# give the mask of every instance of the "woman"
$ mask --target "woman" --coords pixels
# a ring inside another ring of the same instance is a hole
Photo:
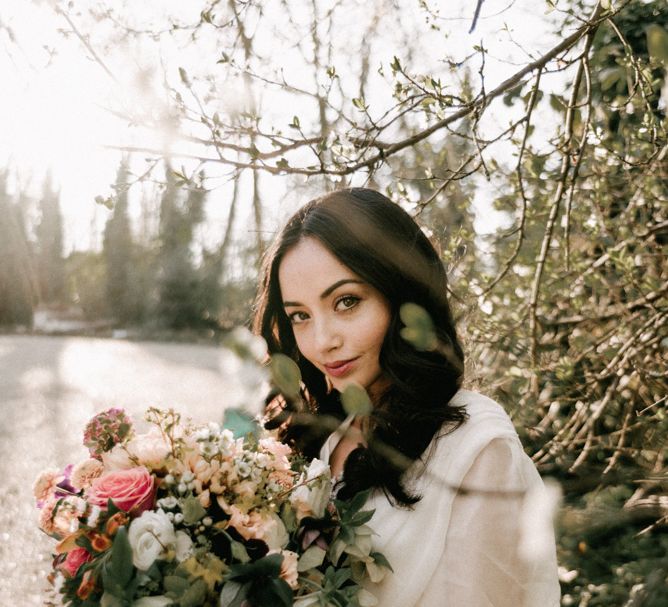
[[[508,416],[498,404],[481,395],[461,389],[464,359],[447,299],[447,276],[437,253],[420,228],[406,212],[376,191],[356,188],[338,191],[307,203],[288,222],[265,258],[263,278],[256,308],[255,329],[268,341],[270,352],[281,352],[293,358],[302,370],[305,404],[311,412],[344,420],[338,431],[328,435],[293,413],[293,402],[279,421],[288,420],[286,434],[308,456],[329,460],[333,475],[339,479],[338,496],[345,499],[368,487],[374,489],[368,507],[376,510],[370,525],[376,533],[374,547],[388,558],[395,572],[371,589],[383,607],[463,607],[559,605],[559,596],[553,538],[547,554],[532,562],[520,553],[522,498],[527,491],[543,487],[531,460],[525,455]],[[400,307],[411,301],[429,312],[440,346],[422,352],[401,337]],[[374,408],[367,418],[345,418],[338,395],[352,381],[366,388]]]

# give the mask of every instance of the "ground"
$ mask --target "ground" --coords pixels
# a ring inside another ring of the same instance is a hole
[[[43,605],[52,549],[54,542],[39,531],[36,523],[37,513],[32,496],[32,482],[40,471],[78,461],[86,455],[81,439],[83,427],[92,414],[113,406],[125,407],[130,414],[139,415],[148,406],[172,407],[197,421],[211,420],[220,421],[229,385],[219,370],[219,350],[212,346],[132,342],[119,340],[70,337],[26,336],[0,336],[0,476],[2,480],[0,501],[0,606],[29,607]]]

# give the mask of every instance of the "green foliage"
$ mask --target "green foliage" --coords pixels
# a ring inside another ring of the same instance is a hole
[[[341,400],[343,408],[348,415],[365,416],[370,414],[372,409],[372,403],[366,391],[363,387],[356,384],[349,384],[344,390],[341,395]]]
[[[30,327],[33,321],[33,309],[37,296],[37,286],[31,246],[28,241],[21,206],[11,201],[6,192],[6,173],[0,171],[0,325],[19,325]]]
[[[36,259],[41,301],[48,303],[62,303],[65,295],[65,283],[64,262],[62,217],[60,209],[60,195],[54,188],[50,175],[45,179],[40,205],[41,216],[36,229],[37,242],[36,246],[37,254]]]
[[[112,215],[108,219],[105,227],[103,247],[106,264],[106,283],[105,288],[108,310],[120,323],[125,324],[138,318],[138,306],[135,300],[138,291],[133,283],[133,246],[132,235],[128,213],[128,180],[129,172],[125,158],[119,167],[115,188],[115,195]]]
[[[285,355],[278,353],[272,354],[270,365],[272,380],[274,384],[280,392],[290,398],[298,397],[301,383],[301,373],[299,367],[292,359]]]

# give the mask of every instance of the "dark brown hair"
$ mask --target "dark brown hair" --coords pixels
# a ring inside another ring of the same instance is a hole
[[[419,458],[436,435],[455,428],[466,419],[466,411],[449,403],[462,382],[464,355],[458,339],[447,296],[447,277],[439,256],[427,237],[408,213],[380,193],[370,189],[352,188],[334,192],[309,202],[291,217],[265,256],[255,311],[254,330],[266,339],[270,352],[287,354],[299,365],[305,387],[303,398],[309,412],[344,417],[338,393],[329,390],[323,373],[300,355],[290,322],[284,310],[278,277],[279,268],[284,255],[304,237],[315,238],[346,266],[379,291],[391,305],[391,321],[381,349],[379,364],[390,384],[374,405],[367,437],[368,448],[359,447],[348,456],[344,470],[344,485],[339,494],[343,499],[369,487],[378,487],[404,507],[414,503],[420,498],[407,492],[401,478],[407,463]],[[417,303],[430,314],[442,347],[437,351],[419,351],[401,337],[400,307],[407,302]],[[302,423],[301,416],[288,416],[298,404],[289,402],[283,417],[288,419],[286,438],[296,444],[308,457],[316,457],[326,434],[317,430],[317,424]],[[386,457],[388,448],[400,454],[399,458]]]

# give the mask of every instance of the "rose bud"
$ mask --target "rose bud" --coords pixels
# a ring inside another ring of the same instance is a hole
[[[107,522],[105,528],[106,534],[112,538],[116,533],[120,527],[126,525],[129,519],[125,513],[121,512],[117,512],[117,513],[110,517]]]
[[[82,600],[86,600],[90,595],[95,588],[96,584],[93,575],[92,571],[88,570],[84,574],[80,585],[76,593],[78,598]]]
[[[96,533],[92,533],[88,535],[93,549],[98,552],[103,552],[110,548],[112,544],[111,539],[107,536],[103,534]]]

